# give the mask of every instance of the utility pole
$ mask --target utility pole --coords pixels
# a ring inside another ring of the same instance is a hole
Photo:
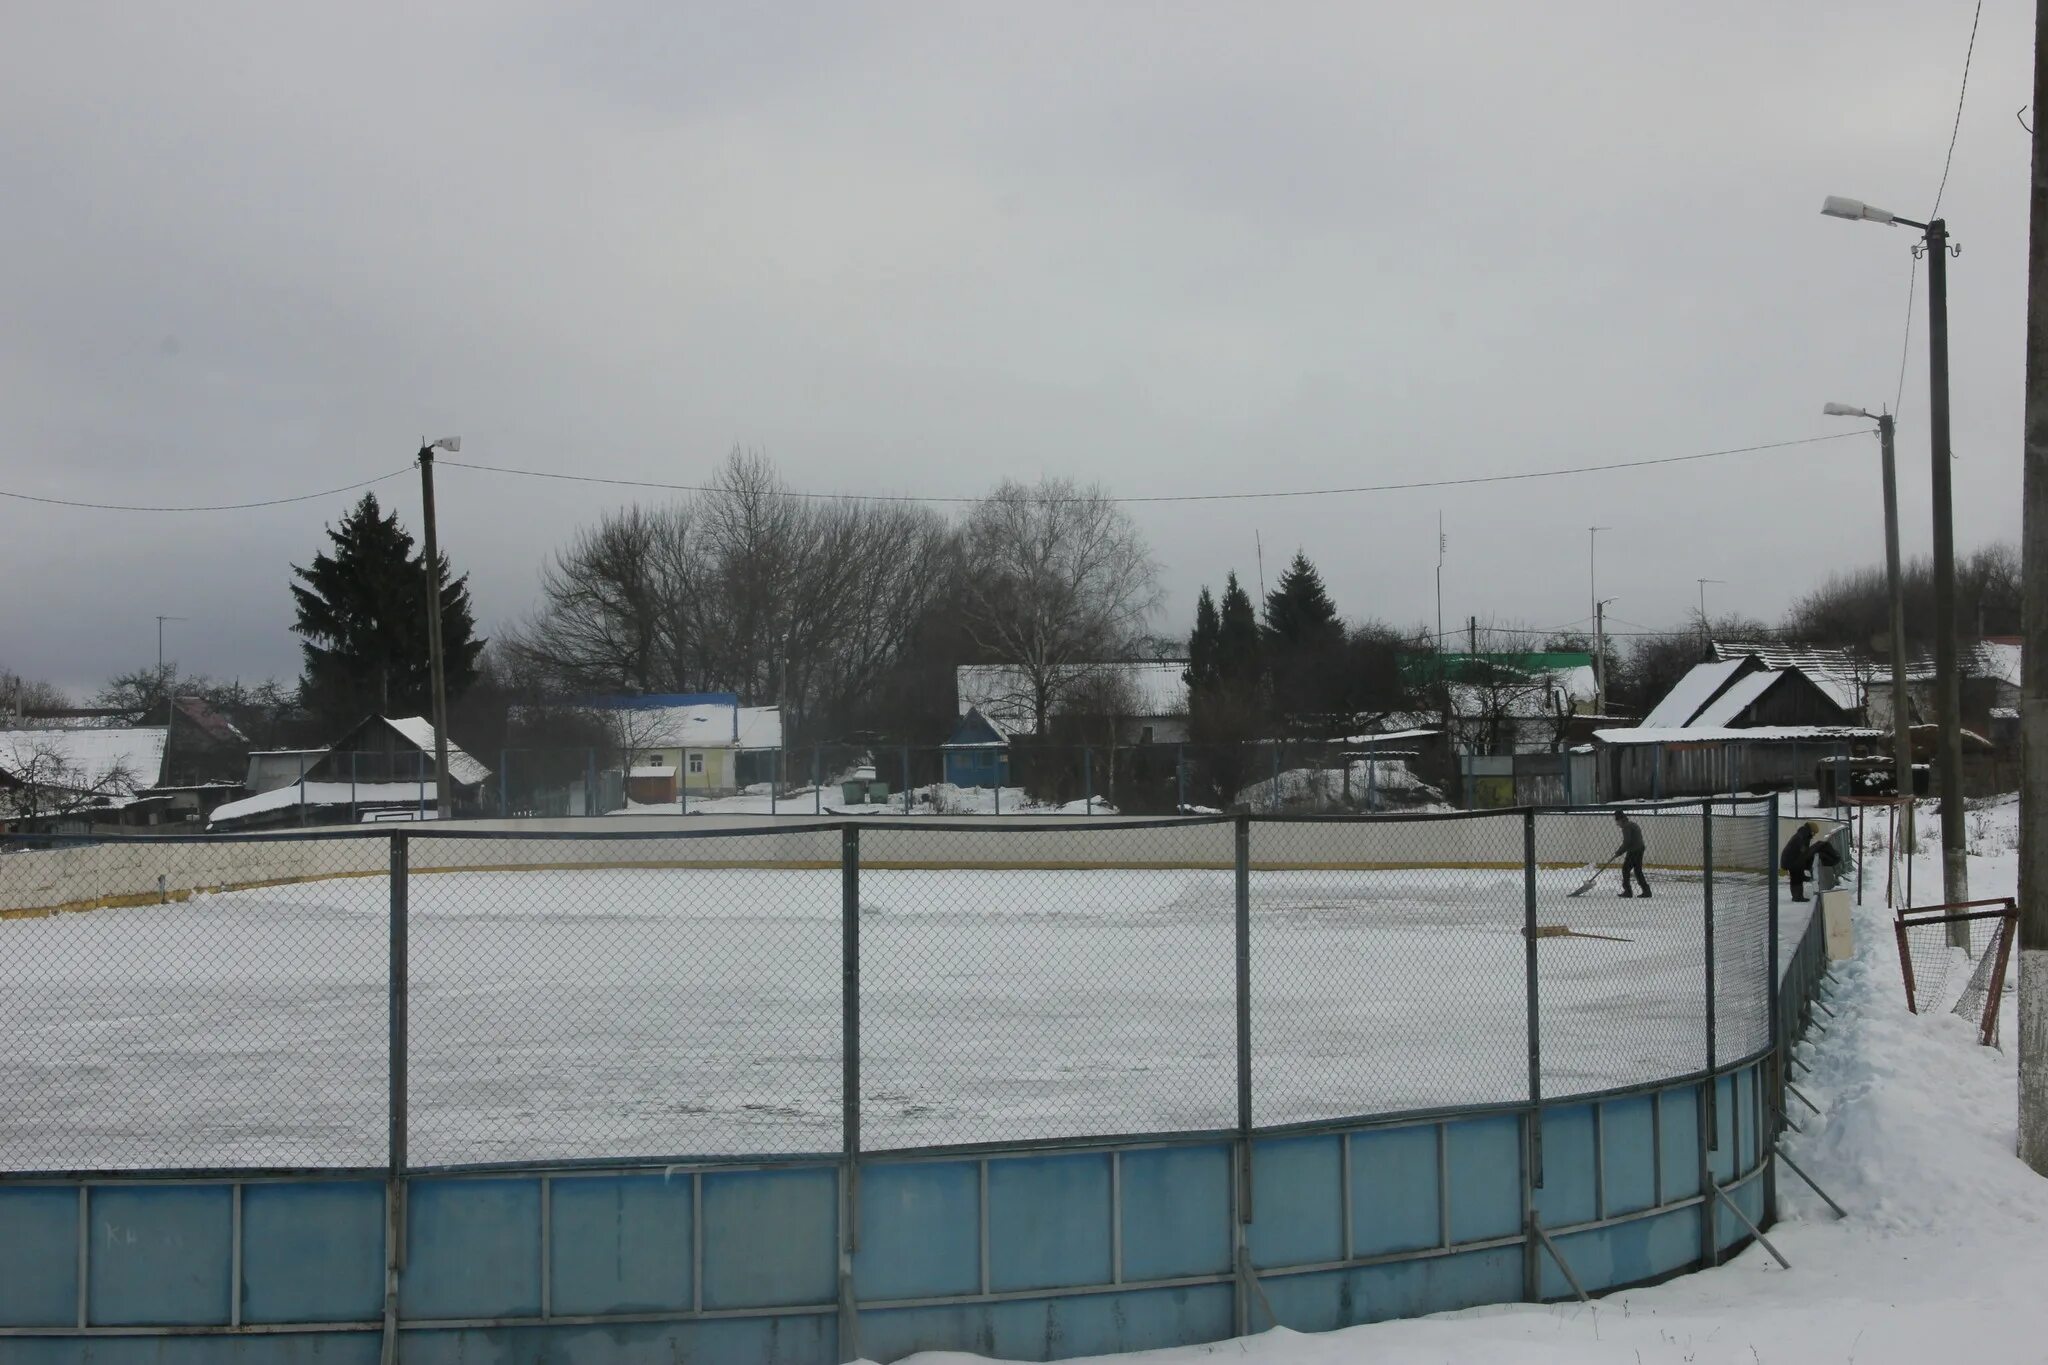
[[[2048,158],[2044,158],[2041,123],[2048,106],[2048,0],[2037,0],[2030,216],[2026,391],[2023,472],[2023,580],[2022,781],[2020,845],[2020,919],[2018,1156],[2038,1173],[2048,1175]]]
[[[1442,602],[1442,573],[1444,565],[1447,542],[1444,530],[1443,516],[1440,509],[1439,516],[1439,556],[1436,567],[1436,604],[1437,646],[1440,650],[1444,634],[1443,629]]]
[[[441,822],[452,818],[452,797],[448,765],[448,747],[442,621],[442,591],[433,482],[434,449],[443,448],[453,452],[460,450],[459,436],[421,444],[418,457],[422,480],[424,539],[424,574],[426,582],[428,635],[430,662],[432,724],[435,733],[436,815]]]
[[[1887,412],[1877,417],[1880,434],[1890,619],[1890,640],[1896,796],[1907,802],[1900,810],[1902,839],[1911,858],[1915,843],[1915,790],[1910,721],[1910,703],[1906,680],[1906,646],[1901,571],[1895,449],[1895,417]]]
[[[1594,607],[1595,638],[1594,667],[1596,683],[1596,714],[1603,717],[1607,714],[1607,674],[1604,657],[1604,608],[1612,598],[1604,601],[1596,600]]]
[[[1953,904],[1968,901],[1967,826],[1963,795],[1952,498],[1946,269],[1949,244],[1944,220],[1934,219],[1926,225],[1925,245],[1928,261],[1930,325],[1929,329],[1935,640],[1939,734],[1937,769],[1942,825],[1944,901]],[[1950,944],[1967,949],[1971,941],[1968,921],[1956,921],[1950,928]]]
[[[168,621],[184,622],[190,618],[160,614],[155,616],[157,628],[157,640],[156,663],[157,673],[161,677],[165,666],[164,649],[164,624]]]
[[[1477,645],[1477,625],[1475,616],[1468,617],[1468,657],[1476,659],[1478,654]]]

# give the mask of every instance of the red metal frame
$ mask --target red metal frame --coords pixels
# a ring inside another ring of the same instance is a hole
[[[1909,1012],[1917,1013],[1916,985],[1907,938],[1908,928],[1992,919],[2000,920],[1994,966],[1983,1013],[1978,1022],[1979,1044],[1990,1046],[1996,1037],[1997,1014],[2018,923],[2018,909],[2015,899],[2006,897],[1898,909],[1895,916],[1895,933]]]

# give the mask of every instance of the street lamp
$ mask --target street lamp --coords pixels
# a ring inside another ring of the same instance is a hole
[[[1596,628],[1594,657],[1597,705],[1603,715],[1605,710],[1605,681],[1604,650],[1601,643],[1602,634],[1599,621],[1601,605],[1597,596],[1597,571],[1596,567],[1597,533],[1612,528],[1604,526],[1593,526],[1589,528],[1589,601],[1592,605]]]
[[[1900,562],[1899,527],[1894,440],[1896,419],[1889,413],[1873,413],[1853,405],[1830,402],[1823,409],[1825,415],[1859,418],[1875,422],[1880,436],[1885,528],[1885,545],[1890,614],[1889,635],[1891,661],[1896,785],[1896,795],[1908,801],[1902,809],[1901,837],[1909,850],[1914,846],[1913,797],[1915,793],[1906,672],[1904,617]]]
[[[1916,258],[1924,252],[1928,261],[1930,393],[1929,410],[1932,481],[1935,663],[1939,740],[1936,761],[1942,828],[1944,901],[1953,904],[1968,901],[1967,834],[1963,798],[1953,526],[1946,295],[1946,260],[1953,251],[1944,219],[1917,222],[1856,200],[1830,195],[1821,207],[1824,216],[1916,228],[1922,238],[1913,248]],[[1951,943],[1968,947],[1969,925],[1960,920],[1951,927]]]
[[[452,795],[448,766],[447,719],[443,654],[440,568],[433,483],[433,454],[436,449],[457,453],[460,449],[460,436],[423,441],[417,456],[422,474],[424,549],[430,665],[432,725],[435,733],[436,818],[444,822],[452,817]]]
[[[1699,615],[1702,625],[1702,631],[1706,631],[1707,614],[1705,608],[1704,587],[1709,584],[1720,585],[1725,585],[1726,581],[1712,578],[1697,578],[1696,583],[1699,588]]]

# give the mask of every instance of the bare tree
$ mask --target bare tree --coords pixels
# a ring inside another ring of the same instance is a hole
[[[0,670],[0,723],[9,718],[30,713],[60,710],[68,707],[68,700],[61,690],[46,682],[29,680],[16,673]]]
[[[72,760],[62,732],[13,731],[0,734],[0,809],[10,821],[30,822],[81,812],[133,794],[141,783],[126,761],[116,761],[93,773]]]
[[[1096,485],[1080,487],[1070,480],[1047,478],[1031,487],[1007,481],[972,510],[963,531],[965,622],[976,644],[986,653],[1020,670],[1031,692],[1031,713],[1042,734],[1064,691],[1083,676],[1074,666],[1124,657],[1134,651],[1159,600],[1155,565],[1136,523]]]
[[[919,506],[793,496],[759,453],[734,451],[709,492],[661,509],[628,508],[608,515],[556,555],[542,576],[542,611],[517,634],[508,655],[522,672],[563,692],[732,691],[751,704],[782,704],[790,733],[815,713],[840,714],[858,705],[903,656],[937,598],[956,582],[956,541],[940,516]]]

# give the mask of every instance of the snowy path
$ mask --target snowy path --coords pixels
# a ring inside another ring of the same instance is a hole
[[[1839,1223],[1790,1176],[1781,1181],[1785,1218],[1770,1235],[1795,1267],[1784,1272],[1759,1248],[1751,1248],[1726,1267],[1580,1306],[1499,1307],[1310,1336],[1276,1331],[1239,1341],[1114,1358],[1118,1365],[1187,1365],[1220,1359],[1267,1365],[1428,1365],[1456,1362],[1651,1365],[1921,1365],[1946,1359],[2048,1361],[2048,1184],[2015,1159],[2016,1055],[1977,1047],[1969,1025],[1945,1013],[1919,1018],[1905,1012],[1888,911],[1876,903],[1858,914],[1859,958],[1836,969],[1842,983],[1830,1002],[1841,1018],[1802,1049],[1815,1071],[1801,1086],[1827,1114],[1798,1113],[1805,1134],[1788,1136],[1788,1149],[1852,1214]],[[2016,883],[2012,806],[1990,812],[1971,882],[1977,896],[2011,895]],[[928,1352],[905,1365],[987,1365],[977,1357]],[[1921,886],[1939,885],[1937,861],[1924,855],[1915,873]],[[2008,994],[2003,1036],[2013,1038],[2013,1000]]]

